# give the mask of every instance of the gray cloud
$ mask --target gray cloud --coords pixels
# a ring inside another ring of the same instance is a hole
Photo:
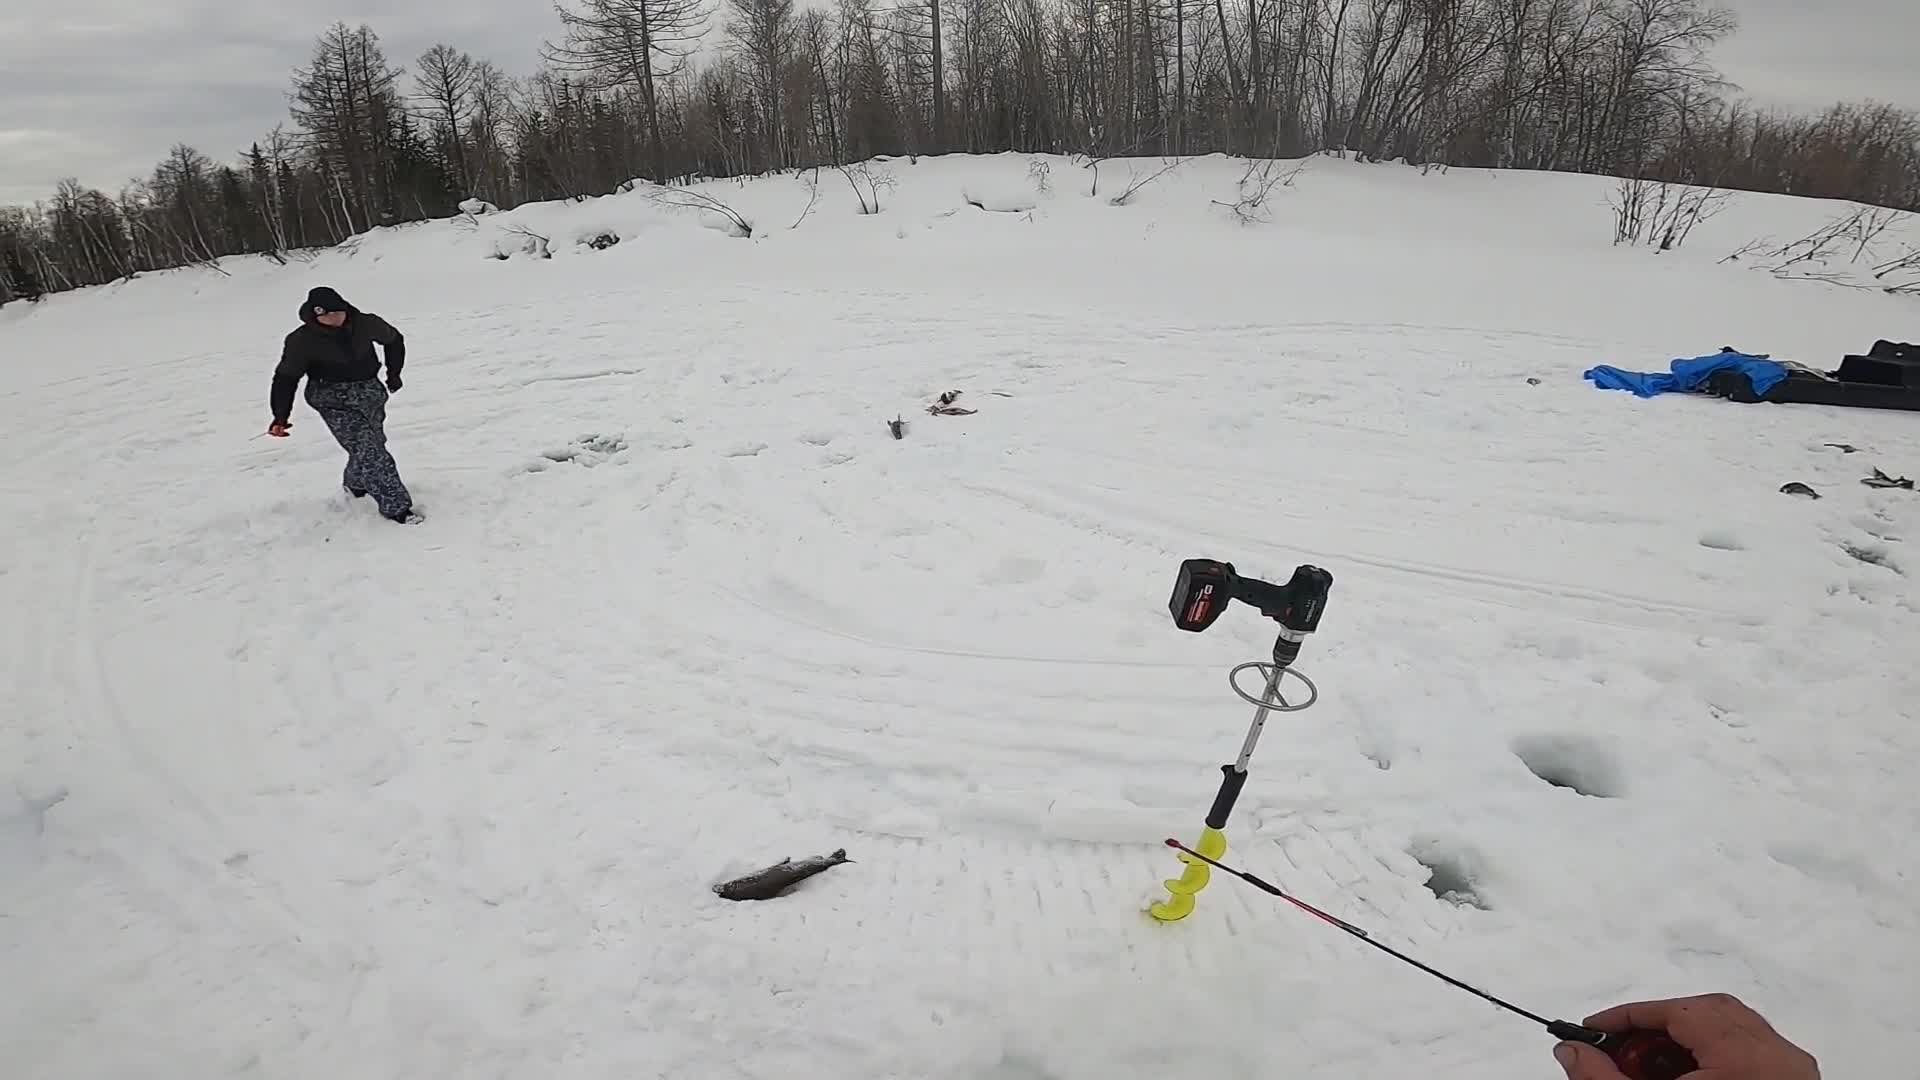
[[[1720,69],[1757,103],[1811,110],[1840,101],[1872,100],[1920,109],[1920,68],[1911,59],[1913,42],[1920,39],[1920,5],[1911,0],[1831,0],[1824,4],[1798,0],[1720,0],[1739,15],[1742,27],[1713,54]]]
[[[415,0],[360,0],[355,9],[328,11],[291,0],[0,0],[0,205],[45,199],[64,175],[115,194],[128,180],[147,175],[176,142],[186,142],[218,161],[228,161],[287,119],[287,93],[292,71],[310,60],[313,42],[333,19],[374,27],[391,62],[409,68],[419,53],[440,40],[497,62],[513,73],[529,72],[537,62],[539,39],[558,27],[550,5],[526,0],[471,0],[461,5],[430,4]]]
[[[353,9],[329,11],[291,0],[0,0],[0,204],[44,199],[63,175],[114,193],[132,177],[146,175],[175,142],[187,142],[216,160],[227,161],[287,118],[286,93],[291,71],[308,60],[313,40],[332,19],[374,26],[392,63],[407,65],[428,46],[443,41],[523,75],[534,69],[540,40],[559,31],[550,3],[539,0],[466,0],[453,6],[417,0],[358,0]],[[1723,0],[1742,17],[1742,29],[1715,54],[1723,71],[1758,103],[1811,109],[1840,99],[1874,99],[1920,108],[1920,69],[1904,55],[1920,36],[1920,5],[1910,0]]]

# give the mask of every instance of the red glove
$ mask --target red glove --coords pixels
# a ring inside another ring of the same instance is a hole
[[[267,430],[267,434],[280,438],[288,437],[291,426],[290,421],[273,420]]]

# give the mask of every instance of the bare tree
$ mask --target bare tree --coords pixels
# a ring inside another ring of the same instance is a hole
[[[659,100],[659,84],[684,72],[687,58],[707,31],[708,10],[702,0],[581,0],[580,8],[556,7],[567,36],[562,46],[546,45],[546,58],[566,70],[585,75],[599,89],[626,88],[638,93],[645,119],[652,180],[664,180],[669,173]]]
[[[348,232],[371,225],[392,202],[387,183],[388,120],[399,108],[392,88],[401,73],[389,66],[370,26],[351,28],[337,22],[316,41],[310,65],[295,71],[291,116],[305,134],[309,151],[330,175]]]
[[[506,140],[512,91],[511,80],[493,62],[482,60],[475,64],[469,92],[470,109],[468,159],[470,171],[469,194],[496,203],[506,201],[508,175],[511,167],[506,148]]]
[[[766,168],[783,169],[791,164],[781,120],[782,91],[787,67],[794,53],[797,39],[793,0],[727,0],[733,16],[727,25],[732,44],[745,64],[763,125],[766,142]]]
[[[474,111],[475,63],[469,55],[444,44],[437,44],[418,57],[415,79],[415,97],[426,104],[435,121],[444,126],[445,144],[443,151],[451,167],[453,178],[464,194],[471,194],[471,175],[466,158],[467,124]]]

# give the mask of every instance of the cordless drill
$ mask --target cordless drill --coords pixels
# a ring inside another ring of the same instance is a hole
[[[1251,605],[1279,624],[1279,635],[1274,648],[1274,662],[1284,669],[1298,658],[1302,641],[1318,628],[1333,579],[1328,571],[1312,565],[1299,565],[1284,586],[1238,574],[1231,563],[1197,557],[1183,561],[1169,607],[1178,629],[1199,633],[1209,628],[1232,599]]]

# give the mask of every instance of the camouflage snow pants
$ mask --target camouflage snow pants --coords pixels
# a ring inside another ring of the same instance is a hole
[[[343,485],[354,494],[372,494],[382,515],[399,520],[411,509],[411,496],[399,475],[395,461],[387,449],[384,422],[389,392],[378,379],[344,382],[327,382],[308,378],[304,399],[321,417],[349,457],[343,473]]]

